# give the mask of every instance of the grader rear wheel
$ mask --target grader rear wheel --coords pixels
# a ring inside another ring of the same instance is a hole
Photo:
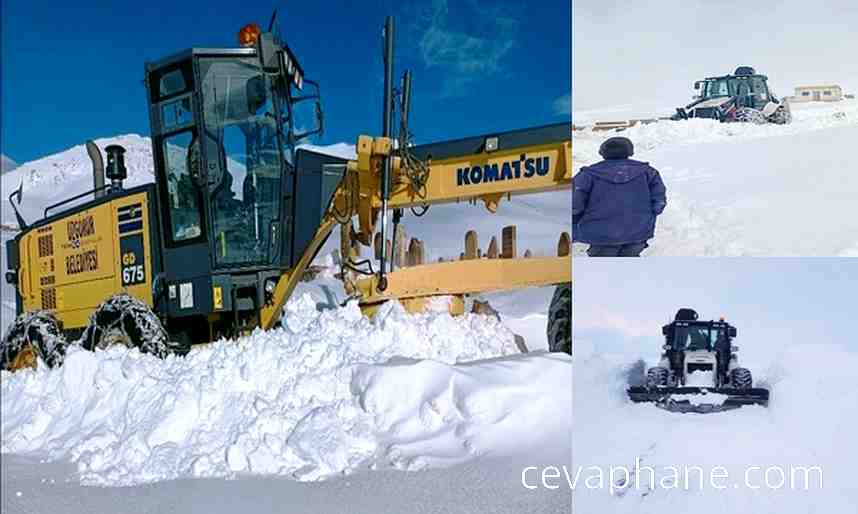
[[[0,344],[0,369],[15,371],[28,368],[36,368],[40,359],[49,367],[54,367],[61,364],[65,354],[66,341],[59,327],[59,323],[50,311],[35,311],[19,315],[10,327],[7,333]]]

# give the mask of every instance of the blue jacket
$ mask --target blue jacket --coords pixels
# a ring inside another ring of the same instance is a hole
[[[666,188],[658,172],[647,163],[630,159],[604,160],[582,169],[573,177],[573,240],[596,245],[617,245],[643,242],[653,237],[656,218],[666,207]]]

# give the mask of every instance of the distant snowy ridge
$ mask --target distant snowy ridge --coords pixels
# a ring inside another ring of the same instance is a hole
[[[12,170],[17,167],[17,163],[10,158],[3,154],[0,154],[0,173],[4,173]]]
[[[19,165],[16,169],[2,175],[2,191],[13,191],[23,184],[23,202],[22,211],[29,222],[41,215],[42,210],[46,205],[92,189],[93,183],[91,162],[86,151],[85,145],[81,144],[61,152]],[[134,134],[127,134],[113,137],[98,139],[94,141],[104,156],[106,147],[112,144],[117,144],[126,148],[125,159],[128,176],[124,186],[131,187],[155,181],[150,138]],[[318,146],[306,145],[307,148],[319,152],[349,158],[354,155],[354,146],[343,143]],[[14,216],[4,197],[2,208],[2,221],[7,222],[14,222]]]

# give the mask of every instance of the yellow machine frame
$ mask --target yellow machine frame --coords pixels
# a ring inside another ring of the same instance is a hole
[[[395,153],[390,139],[359,136],[356,147],[357,158],[348,163],[345,177],[334,196],[333,205],[324,218],[311,244],[295,268],[283,274],[274,291],[271,302],[261,312],[260,325],[265,329],[273,327],[287,301],[311,260],[337,223],[358,216],[357,239],[367,245],[375,232],[378,212],[381,207],[381,172],[384,159],[392,159],[393,186],[388,204],[390,209],[465,201],[482,200],[489,211],[495,213],[504,197],[570,188],[573,174],[570,130],[569,139],[558,143],[519,147],[427,162],[425,189],[418,193],[411,186],[407,175],[412,172]],[[420,309],[428,297],[440,295],[460,295],[488,291],[571,282],[571,256],[515,259],[491,259],[429,264],[400,269],[387,275],[389,283],[384,292],[379,292],[376,278],[360,280],[352,291],[360,296],[362,305],[370,311],[380,303],[393,299],[403,300],[411,310]],[[547,173],[523,179],[485,182],[466,189],[457,186],[457,170],[465,166],[487,166],[518,158],[523,154],[535,158],[547,157],[551,166]]]
[[[38,228],[23,236],[20,247],[21,261],[18,285],[25,311],[53,310],[66,331],[83,328],[101,300],[121,291],[137,297],[151,307],[152,268],[148,197],[145,191],[99,204],[72,214],[63,214],[62,218]],[[134,251],[122,252],[123,243],[127,237],[143,244]],[[120,212],[127,216],[130,212],[130,223],[120,219]],[[129,281],[129,270],[134,274]]]

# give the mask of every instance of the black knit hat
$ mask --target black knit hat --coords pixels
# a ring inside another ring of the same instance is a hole
[[[612,137],[603,142],[599,150],[599,154],[605,159],[611,160],[620,159],[626,159],[634,154],[634,148],[633,144],[628,138],[622,137]]]

